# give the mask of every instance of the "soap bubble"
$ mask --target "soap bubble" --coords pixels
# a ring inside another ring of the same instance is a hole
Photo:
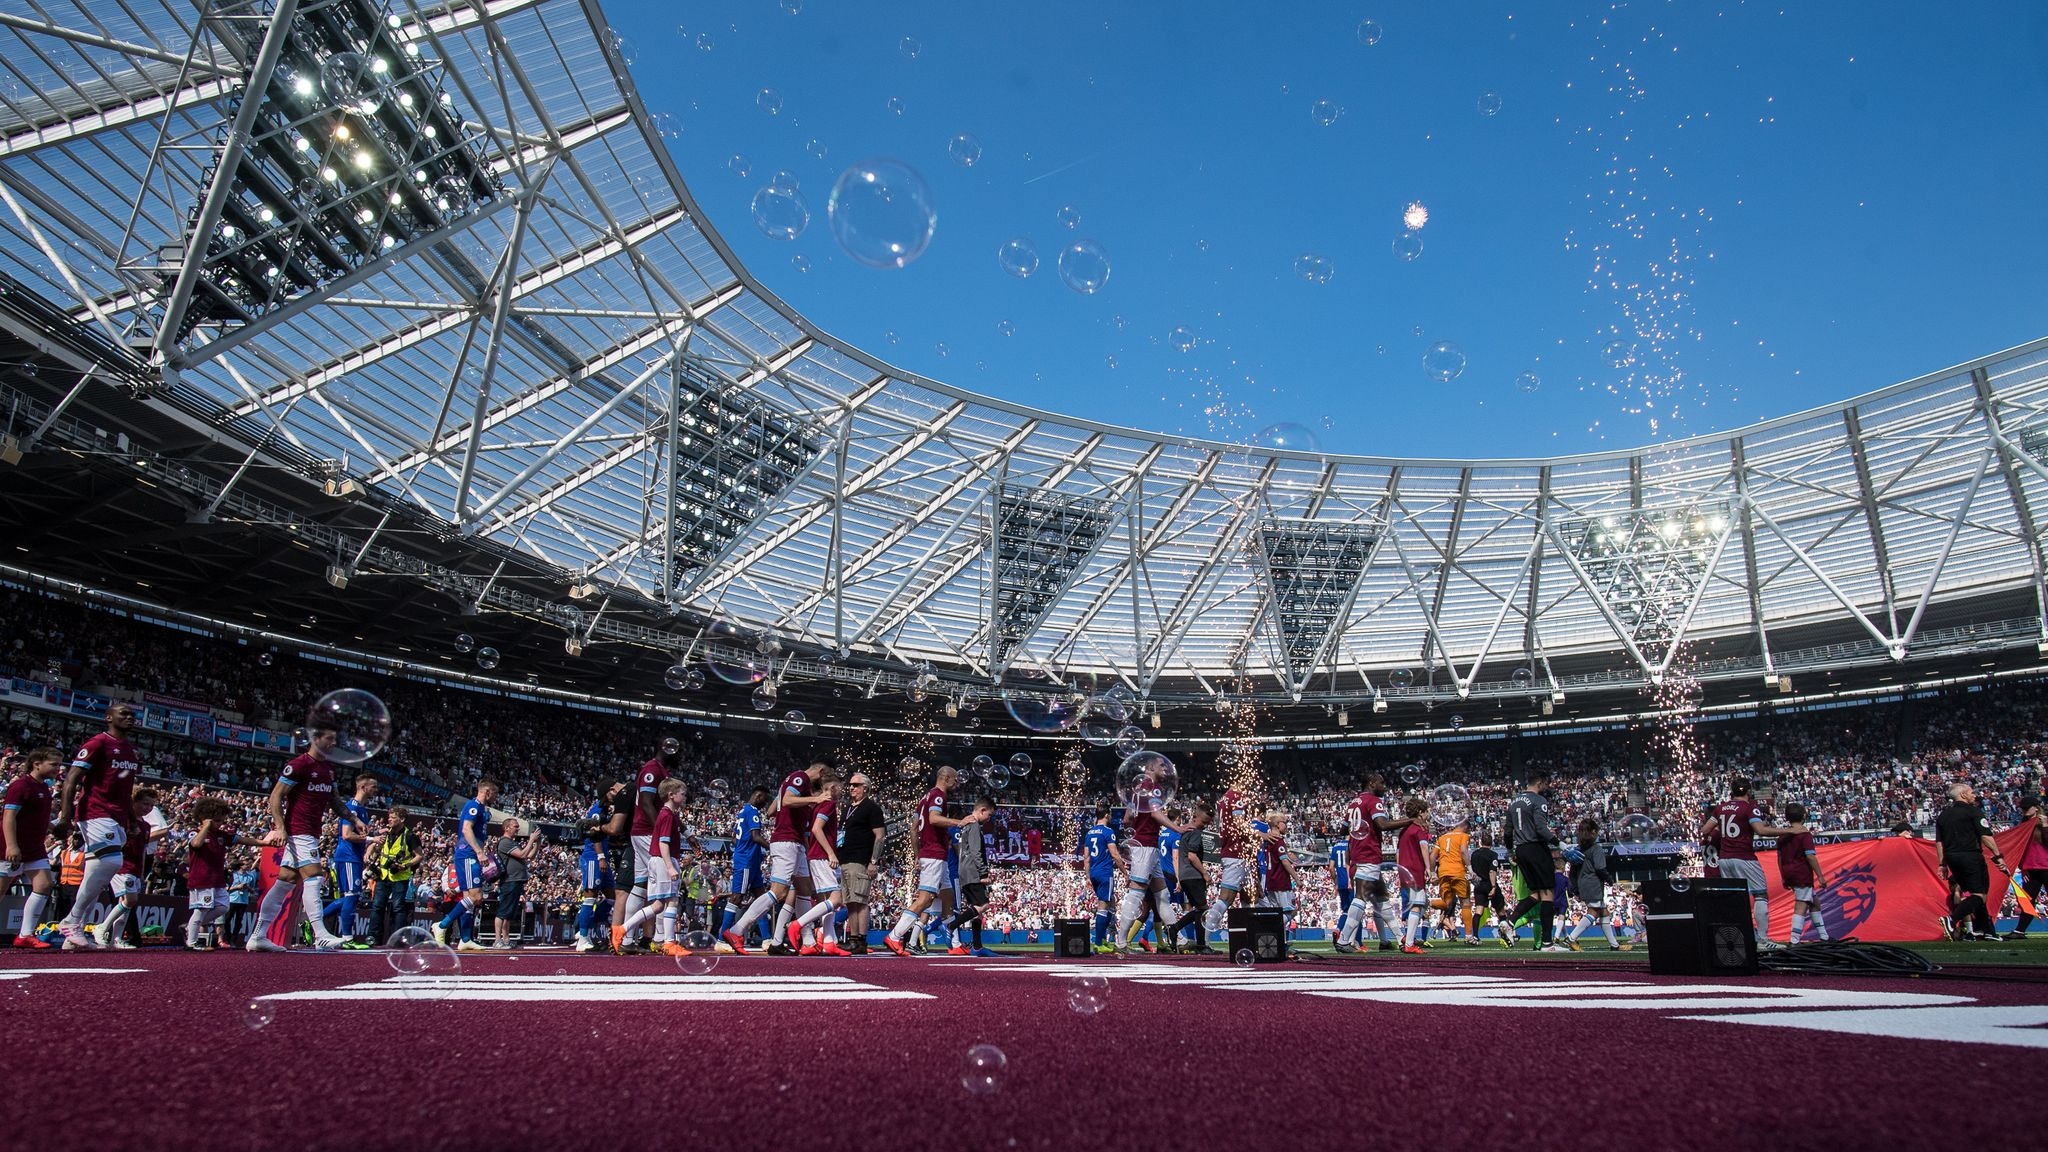
[[[1070,230],[1076,229],[1081,221],[1081,214],[1079,208],[1073,205],[1064,205],[1056,211],[1056,222]]]
[[[1084,1016],[1093,1016],[1107,1007],[1110,989],[1109,980],[1100,976],[1082,976],[1069,981],[1066,993],[1066,1003],[1071,1012]]]
[[[791,262],[792,269],[799,273],[807,273],[811,266],[809,258],[803,252],[792,255]]]
[[[1088,720],[1081,725],[1079,734],[1083,741],[1094,747],[1109,747],[1116,742],[1119,725],[1101,720]]]
[[[1602,357],[1609,366],[1619,368],[1628,366],[1634,362],[1635,356],[1634,346],[1626,340],[1616,339],[1607,343],[1602,350]]]
[[[274,1001],[263,999],[252,999],[246,1003],[243,1012],[244,1023],[251,1031],[260,1030],[274,1021],[276,1014],[276,1005]]]
[[[955,163],[963,167],[972,167],[981,159],[983,149],[980,143],[972,134],[960,133],[952,137],[947,146],[948,154]]]
[[[1423,251],[1423,241],[1419,234],[1412,232],[1402,232],[1394,237],[1392,244],[1392,252],[1400,261],[1411,262],[1419,258]]]
[[[1262,429],[1250,439],[1253,446],[1284,451],[1321,452],[1320,442],[1311,430],[1300,424],[1291,422],[1280,422]]]
[[[802,734],[809,729],[808,717],[803,711],[792,709],[785,714],[782,723],[782,727],[785,732],[793,735]]]
[[[1144,750],[1125,758],[1118,768],[1115,781],[1117,794],[1130,813],[1162,813],[1176,796],[1178,788],[1177,769],[1170,759],[1154,751]]]
[[[1646,814],[1638,812],[1625,816],[1620,823],[1620,841],[1626,843],[1640,843],[1648,841],[1655,833],[1655,820]]]
[[[1540,387],[1540,377],[1534,372],[1525,371],[1516,376],[1514,382],[1516,388],[1521,392],[1527,394],[1536,392]]]
[[[1014,336],[1016,332],[1016,325],[1010,320],[1005,318],[997,322],[997,330],[1000,335],[1007,337]]]
[[[1043,734],[1072,730],[1081,723],[1082,710],[1065,690],[1041,671],[1010,674],[1000,693],[1005,709],[1019,725],[1030,731]]]
[[[976,1044],[967,1051],[965,1070],[962,1077],[962,1084],[972,1094],[985,1096],[993,1094],[1001,1089],[1007,1064],[1007,1057],[1001,1049],[991,1044]]]
[[[453,650],[459,654],[468,654],[476,650],[476,640],[468,634],[457,634],[453,641]]]
[[[1322,255],[1311,253],[1305,253],[1297,257],[1294,263],[1294,273],[1301,279],[1310,283],[1320,285],[1327,284],[1334,278],[1335,270],[1334,263]]]
[[[712,622],[704,634],[708,645],[718,646],[706,652],[705,665],[713,674],[730,685],[759,684],[767,675],[769,662],[753,652],[742,631],[730,621],[721,617]]]
[[[1145,737],[1143,730],[1134,725],[1126,725],[1117,732],[1114,747],[1119,756],[1130,757],[1144,749]]]
[[[694,976],[708,975],[717,967],[720,958],[716,951],[717,940],[709,931],[697,930],[688,933],[683,937],[682,946],[688,951],[687,955],[675,957],[676,968],[685,975]]]
[[[1255,952],[1248,947],[1235,952],[1233,956],[1233,964],[1238,967],[1251,967],[1255,965],[1257,958]]]
[[[922,43],[911,36],[904,36],[899,43],[899,50],[905,56],[911,59],[916,59],[922,54]]]
[[[476,663],[481,670],[489,671],[497,669],[501,662],[501,655],[495,647],[485,646],[477,650],[475,655]]]
[[[1058,257],[1058,269],[1063,283],[1075,292],[1092,295],[1104,287],[1111,274],[1111,264],[1105,251],[1092,240],[1080,240],[1064,248]]]
[[[756,712],[763,712],[772,711],[777,705],[778,695],[775,685],[771,683],[762,683],[753,692],[750,699],[751,705]]]
[[[899,116],[903,115],[906,109],[905,101],[899,96],[890,96],[885,104],[890,112]]]
[[[1438,382],[1449,382],[1462,375],[1466,366],[1466,356],[1456,343],[1448,341],[1437,341],[1425,351],[1422,363],[1426,375]]]
[[[774,89],[764,87],[758,91],[756,98],[757,107],[762,111],[772,116],[779,114],[783,106],[783,97]]]
[[[345,51],[332,54],[319,65],[320,87],[327,98],[343,111],[366,117],[377,113],[389,98],[392,80],[388,63],[375,55]]]
[[[1028,753],[1018,752],[1009,759],[1009,767],[1013,776],[1022,778],[1029,775],[1033,766],[1032,759]]]
[[[1378,44],[1383,36],[1382,26],[1375,20],[1368,18],[1360,21],[1357,27],[1357,37],[1360,43],[1370,46]]]
[[[1034,245],[1028,238],[1019,236],[1005,241],[998,248],[997,256],[999,267],[1006,273],[1018,278],[1028,278],[1038,269],[1039,257]]]
[[[1097,711],[1113,720],[1120,722],[1129,720],[1136,706],[1136,696],[1128,686],[1118,683],[1094,698],[1091,706]]]
[[[374,756],[383,749],[391,734],[391,717],[385,705],[376,695],[359,689],[341,689],[326,694],[317,701],[307,715],[306,727],[311,734],[332,733],[332,742],[321,751],[322,758],[336,763],[357,764]]]
[[[876,158],[861,161],[844,170],[834,185],[827,203],[828,220],[838,244],[859,263],[876,268],[901,268],[919,257],[929,247],[937,222],[929,187],[920,174],[908,166],[892,159]]]
[[[1412,670],[1405,668],[1400,668],[1391,671],[1388,678],[1391,685],[1396,688],[1408,688],[1413,684],[1414,676]]]
[[[1403,784],[1411,786],[1419,783],[1423,776],[1423,769],[1418,765],[1412,763],[1399,768],[1397,774],[1399,779]]]
[[[1478,99],[1478,110],[1481,115],[1489,117],[1496,115],[1501,111],[1503,104],[1502,96],[1496,92],[1484,92]]]
[[[1318,125],[1326,127],[1333,125],[1342,114],[1343,108],[1335,102],[1325,99],[1320,99],[1313,102],[1311,109],[1311,117]]]
[[[807,202],[792,183],[787,185],[772,182],[756,191],[752,200],[751,211],[753,220],[759,230],[768,237],[780,240],[793,240],[807,228],[810,218]]]
[[[1468,820],[1471,814],[1471,804],[1469,792],[1464,786],[1452,783],[1438,784],[1430,793],[1430,821],[1440,827],[1453,827]]]
[[[1180,351],[1189,351],[1196,345],[1197,339],[1193,332],[1184,326],[1177,326],[1168,333],[1168,343]]]

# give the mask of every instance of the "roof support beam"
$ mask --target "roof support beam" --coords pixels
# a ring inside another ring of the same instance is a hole
[[[1971,376],[1978,403],[2002,465],[2000,470],[2025,541],[2042,629],[2040,643],[2048,646],[2048,564],[2044,564],[2040,536],[2019,475],[2021,452],[2006,435],[1986,369],[1979,367],[1972,370]]]
[[[1876,565],[1884,601],[1885,620],[1889,631],[1896,639],[1898,633],[1898,619],[1891,565],[1877,499],[1871,479],[1861,422],[1856,409],[1852,406],[1843,410],[1843,418],[1856,475],[1860,500],[1866,519],[1872,553]]]
[[[1761,591],[1749,480],[1744,440],[1737,436],[1730,441],[1731,467],[1737,496],[1735,509],[1744,551],[1744,585],[1753,629],[1765,670],[1767,682],[1775,680],[1776,675],[1761,603]]]

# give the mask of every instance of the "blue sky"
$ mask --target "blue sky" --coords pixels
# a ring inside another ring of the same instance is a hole
[[[648,107],[680,126],[669,147],[711,220],[761,280],[824,328],[908,369],[1035,406],[1162,432],[1248,438],[1283,420],[1308,427],[1323,450],[1390,455],[1506,456],[1594,450],[1722,429],[1836,400],[2047,334],[2048,6],[1797,3],[1146,5],[614,0],[606,6]],[[923,175],[938,219],[931,246],[906,268],[873,269],[846,256],[826,220],[828,189],[850,163],[893,157]],[[796,175],[812,221],[795,240],[772,239],[753,225],[751,198],[779,170]],[[1060,247],[1086,237],[1110,255],[1111,279],[1093,296],[1069,291],[1054,269]],[[1034,240],[1042,265],[1028,280],[1003,273],[996,248],[1018,234]],[[1409,203],[1426,206],[1422,256],[1405,263],[1392,250]],[[1424,374],[1423,352],[1438,340],[1457,344],[1467,367],[1447,383]],[[1306,252],[1335,265],[1328,284],[1307,283],[1293,269]],[[949,159],[948,139],[964,131],[983,149],[971,169]],[[1342,109],[1330,125],[1317,123],[1317,100]],[[1379,43],[1361,43],[1360,20],[1378,23]],[[763,87],[781,97],[774,116],[759,106]],[[1081,213],[1074,231],[1055,220],[1066,205]]]

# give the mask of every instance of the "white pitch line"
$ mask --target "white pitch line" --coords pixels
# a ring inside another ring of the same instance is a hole
[[[37,976],[72,974],[130,974],[148,972],[142,968],[54,967],[52,968],[0,970],[0,979],[24,979]]]

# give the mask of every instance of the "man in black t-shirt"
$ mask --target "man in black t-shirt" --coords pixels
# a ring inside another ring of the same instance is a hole
[[[1493,846],[1491,833],[1481,835],[1470,853],[1469,870],[1473,907],[1483,914],[1490,911],[1496,922],[1496,931],[1501,930],[1498,919],[1507,910],[1505,897],[1495,879],[1495,870],[1501,858]],[[1477,938],[1475,933],[1467,938],[1469,943],[1477,943]]]
[[[855,772],[848,781],[847,812],[841,821],[840,876],[844,905],[848,913],[845,929],[848,950],[856,955],[867,953],[868,904],[874,876],[880,870],[885,840],[885,819],[881,808],[873,797],[870,779],[864,772]]]
[[[1991,883],[1983,855],[1989,851],[2002,871],[2006,866],[1970,784],[1958,783],[1949,788],[1950,803],[1939,812],[1935,820],[1936,838],[1941,852],[1942,868],[1950,886],[1952,932],[1957,939],[1996,940],[1994,921],[1985,901]],[[1966,916],[1975,931],[1963,928]]]
[[[628,898],[636,882],[634,871],[635,858],[629,835],[637,803],[637,778],[619,783],[609,794],[608,805],[609,817],[602,830],[607,840],[608,860],[613,879],[612,927],[622,927],[628,915]]]

